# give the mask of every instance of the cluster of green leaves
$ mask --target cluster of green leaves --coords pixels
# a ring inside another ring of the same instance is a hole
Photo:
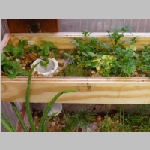
[[[135,132],[149,132],[150,130],[150,117],[148,116],[148,112],[150,112],[150,105],[141,105],[137,104],[139,105],[134,105],[134,108],[133,106],[132,111],[128,111],[128,113],[125,113],[124,110],[124,105],[121,105],[120,108],[119,112],[114,115],[111,117],[108,116],[108,112],[107,115],[105,117],[105,121],[101,122],[100,123],[101,128],[101,132]]]
[[[1,71],[5,74],[3,75],[7,76],[12,79],[16,77],[17,76],[26,76],[28,74],[26,70],[22,69],[20,66],[20,62],[15,60],[11,55],[10,57],[4,56],[6,55],[2,53],[1,56]]]
[[[138,38],[133,36],[131,39],[126,40],[122,41],[121,38],[124,37],[124,33],[129,31],[130,30],[130,26],[125,26],[121,28],[117,27],[113,28],[114,29],[113,33],[109,33],[111,32],[107,30],[109,38],[111,42],[111,46],[105,42],[100,42],[97,38],[93,37],[89,37],[90,33],[88,31],[84,31],[81,33],[85,36],[82,38],[74,38],[74,40],[70,42],[76,44],[76,48],[73,52],[65,53],[65,56],[70,59],[71,63],[84,68],[93,69],[91,68],[96,68],[99,73],[103,76],[130,76],[136,72],[136,71],[149,72],[150,68],[149,64],[150,64],[149,58],[150,60],[149,53],[149,44],[148,46],[144,45],[144,50],[139,54],[136,50],[136,46],[134,46],[134,43],[136,43]],[[128,43],[126,47],[125,43]]]
[[[83,108],[81,109],[77,108],[76,112],[73,114],[72,115],[68,114],[65,115],[66,125],[63,129],[63,132],[74,132],[76,129],[81,128],[87,129],[88,125],[88,123],[90,123],[93,119],[95,114],[91,112],[89,112],[89,108],[91,107],[86,107],[88,108]]]
[[[104,76],[109,76],[113,75],[122,76],[130,76],[130,75],[135,73],[137,65],[137,60],[138,62],[139,55],[135,53],[136,51],[136,47],[132,44],[136,43],[137,39],[138,38],[133,36],[133,38],[128,40],[120,41],[123,36],[124,38],[124,33],[129,31],[130,30],[130,26],[124,26],[123,28],[119,28],[119,27],[114,28],[114,31],[111,35],[109,31],[107,31],[112,44],[113,45],[109,46],[106,47],[110,49],[110,54],[114,56],[112,61],[111,62],[111,67],[110,67],[106,70],[101,69],[101,74]],[[125,47],[124,43],[129,43],[129,45]],[[105,68],[104,64],[102,64],[102,67]]]
[[[30,105],[30,93],[31,79],[31,75],[33,71],[34,67],[35,67],[39,64],[37,64],[29,71],[28,72],[28,84],[25,96],[25,106],[28,118],[29,123],[31,127],[31,132],[46,132],[47,127],[50,120],[54,115],[55,117],[55,113],[54,112],[51,116],[47,117],[49,112],[49,111],[53,105],[60,96],[65,93],[71,92],[75,92],[75,90],[65,90],[61,92],[58,92],[55,96],[48,104],[43,112],[43,116],[41,118],[40,123],[37,131],[32,117],[32,115]],[[5,113],[1,113],[1,114],[3,118],[1,119],[1,123],[8,132],[16,132],[16,130],[12,124],[9,120],[4,114]],[[19,120],[19,122],[20,122],[24,132],[28,132],[28,130],[26,126],[25,125],[24,121],[22,119],[21,115],[20,115],[18,110],[14,102],[9,103],[11,104],[14,111]]]
[[[56,58],[57,56],[58,58],[58,54],[59,54],[57,50],[58,49],[57,46],[55,46],[53,42],[42,40],[40,46],[38,46],[35,44],[30,46],[28,49],[30,51],[32,50],[33,52],[38,53],[42,60],[40,61],[40,65],[44,67],[46,67],[49,63],[49,55],[50,53],[54,53]]]
[[[141,51],[139,55],[139,61],[140,59],[138,66],[139,66],[138,69],[140,71],[143,73],[148,74],[146,75],[150,76],[150,44],[148,45],[144,45],[144,50]]]
[[[18,45],[16,46],[10,45],[12,44],[7,44],[4,48],[3,50],[4,52],[5,53],[9,56],[11,56],[15,58],[20,58],[24,56],[25,52],[25,46],[29,45],[28,44],[28,41],[26,40],[19,40]]]
[[[76,46],[76,49],[72,52],[74,53],[65,53],[65,56],[69,58],[70,58],[71,63],[74,63],[76,65],[88,68],[95,68],[97,66],[98,62],[99,61],[92,61],[95,60],[97,58],[101,57],[98,55],[97,54],[100,50],[102,47],[102,43],[99,42],[97,38],[93,37],[88,37],[90,33],[86,30],[81,33],[84,34],[84,38],[74,38],[74,40],[70,42],[77,45]]]
[[[14,78],[19,75],[25,75],[25,76],[27,75],[27,71],[22,69],[20,66],[20,62],[18,60],[17,62],[17,58],[19,60],[18,58],[22,58],[24,56],[25,52],[24,47],[27,46],[28,42],[27,40],[19,40],[19,42],[17,46],[16,47],[10,44],[8,44],[4,47],[3,51],[5,52],[1,54],[1,65],[2,71],[4,74],[5,75],[9,77],[10,78]]]

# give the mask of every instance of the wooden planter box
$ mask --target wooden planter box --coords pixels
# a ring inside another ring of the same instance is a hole
[[[87,77],[32,77],[31,88],[31,97],[30,102],[39,103],[48,103],[54,96],[58,92],[68,89],[74,89],[78,92],[69,93],[65,94],[58,98],[56,103],[89,104],[150,104],[150,78],[146,77]],[[44,34],[46,33],[34,34],[10,34],[10,38],[8,42],[14,45],[17,43],[19,38],[21,40],[26,39],[37,44],[39,44],[41,40],[48,40],[53,42],[57,46],[59,50],[69,51],[75,48],[75,45],[70,43],[71,39],[72,41],[74,37],[80,37],[84,36],[80,33],[74,33],[66,32],[68,33],[61,32],[63,33],[57,32],[59,33],[50,33]],[[1,89],[2,97],[2,102],[8,102],[12,101],[17,102],[25,102],[25,94],[27,86],[27,77],[18,77],[14,79],[10,79],[6,77],[2,77],[1,80],[2,91]],[[134,36],[138,36],[140,38],[136,44],[138,49],[143,48],[143,44],[150,44],[150,33],[133,33]],[[108,33],[92,33],[89,37],[97,37],[101,41],[105,41],[109,43]],[[127,33],[122,40],[129,39],[133,35]]]

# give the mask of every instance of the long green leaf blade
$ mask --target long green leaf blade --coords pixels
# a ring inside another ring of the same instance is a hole
[[[25,96],[25,105],[28,118],[29,124],[30,122],[31,130],[32,132],[36,132],[36,129],[34,125],[34,121],[33,120],[31,111],[29,102],[30,98],[30,91],[31,77],[32,73],[34,69],[38,64],[36,64],[28,73],[28,84]]]
[[[52,99],[48,104],[43,113],[43,116],[41,117],[40,124],[38,130],[38,132],[42,132],[44,124],[45,121],[49,111],[58,98],[60,96],[65,93],[72,92],[77,92],[74,90],[65,90],[61,92],[58,92],[54,97],[53,99],[52,97]]]
[[[6,122],[1,118],[1,124],[3,125],[7,132],[14,132],[12,128],[8,126]]]
[[[45,124],[43,128],[43,132],[46,132],[47,127],[49,122],[56,114],[57,113],[53,113],[52,115],[47,118],[46,119]]]
[[[9,120],[4,114],[4,113],[1,112],[1,114],[8,125],[13,131],[14,132],[16,132],[16,130],[13,125]]]
[[[22,128],[24,132],[28,132],[28,131],[22,118],[14,102],[10,102],[11,105],[15,113],[18,118],[18,119],[21,124]]]

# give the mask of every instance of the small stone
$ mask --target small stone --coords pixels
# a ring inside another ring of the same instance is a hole
[[[25,67],[23,67],[21,68],[25,70]]]
[[[62,72],[64,69],[64,67],[58,67],[59,72]]]
[[[64,65],[64,59],[59,59],[58,61],[58,65],[59,67],[63,67]]]
[[[34,76],[37,76],[38,74],[38,72],[36,70],[34,73]]]
[[[21,65],[23,64],[18,65],[20,66],[20,68],[24,67]]]
[[[33,54],[31,55],[30,56],[31,60],[33,60],[33,62],[36,58],[37,57]]]
[[[65,119],[62,119],[61,122],[62,126],[63,125],[66,123]]]
[[[23,67],[27,66],[25,65],[27,64],[22,64]]]
[[[56,122],[51,122],[52,127],[54,127],[56,124]]]
[[[49,58],[53,58],[54,57],[54,53],[52,52],[49,53]]]
[[[139,74],[140,77],[145,77],[147,75],[143,74]]]
[[[38,76],[44,76],[42,74],[38,74]]]
[[[91,128],[87,128],[87,132],[91,132],[92,131]]]
[[[101,116],[98,115],[97,117],[97,121],[100,121],[101,120]]]
[[[59,122],[60,118],[59,120],[59,117],[55,116],[53,117],[53,121],[58,122]]]
[[[60,54],[64,53],[64,50],[60,50],[59,53]]]

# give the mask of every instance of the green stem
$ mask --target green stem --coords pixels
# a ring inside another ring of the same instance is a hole
[[[31,75],[34,69],[39,63],[37,63],[28,73],[28,84],[25,97],[25,103],[26,111],[28,116],[28,120],[30,124],[31,128],[32,133],[33,132],[36,132],[36,128],[35,128],[33,119],[32,115],[29,101],[30,99],[30,91],[31,79]]]
[[[72,92],[77,92],[74,90],[64,90],[66,91],[59,92],[56,94],[54,98],[52,98],[52,99],[47,106],[43,112],[43,116],[41,117],[40,124],[38,130],[38,132],[42,132],[44,124],[44,123],[49,112],[49,111],[55,102],[58,98],[60,96],[65,93]]]
[[[6,122],[1,118],[1,124],[3,125],[7,132],[14,132],[12,128],[8,126]]]
[[[19,120],[19,122],[20,122],[24,132],[28,132],[28,131],[22,118],[14,102],[10,102],[11,105],[15,113]]]
[[[9,120],[4,114],[4,113],[1,112],[1,114],[8,125],[13,131],[14,132],[16,132],[16,130],[13,125]]]
[[[45,124],[43,128],[43,132],[46,132],[47,127],[49,122],[56,114],[57,113],[53,113],[52,115],[47,118],[46,119]]]

